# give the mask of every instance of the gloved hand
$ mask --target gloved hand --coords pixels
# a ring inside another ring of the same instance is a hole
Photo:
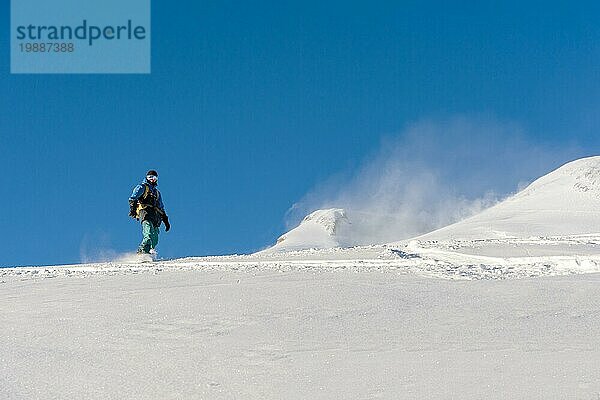
[[[163,215],[162,220],[165,225],[165,230],[167,233],[170,229],[171,228],[168,217],[167,215]]]
[[[133,218],[137,218],[137,202],[135,201],[131,201],[129,202],[130,206],[129,216]]]

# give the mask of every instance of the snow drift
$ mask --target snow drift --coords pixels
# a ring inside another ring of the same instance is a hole
[[[573,161],[538,179],[517,194],[469,218],[418,237],[419,240],[464,240],[493,239],[583,235],[600,232],[600,156],[594,156]],[[352,212],[339,208],[313,211],[295,228],[280,237],[276,245],[266,251],[284,251],[314,248],[318,249],[382,243],[389,242],[383,233],[377,242],[377,231],[386,231],[380,218],[371,218],[368,213]],[[394,217],[390,215],[390,223]]]
[[[595,156],[572,161],[533,182],[522,191],[500,203],[472,217],[417,238],[423,240],[441,240],[458,239],[462,240],[485,239],[520,238],[551,236],[582,235],[592,234],[600,232],[600,156]]]
[[[343,228],[350,224],[344,209],[334,208],[335,209],[317,210],[305,217],[299,226],[279,237],[276,244],[272,249],[281,250],[296,250],[310,248],[327,248],[343,246],[347,244],[344,238]]]
[[[306,249],[324,249],[336,247],[347,247],[388,242],[396,238],[390,235],[390,229],[384,229],[386,223],[397,226],[400,219],[406,221],[411,220],[404,215],[364,212],[339,208],[331,208],[329,209],[317,210],[306,216],[298,226],[278,238],[277,243],[265,252],[282,251],[292,251]]]

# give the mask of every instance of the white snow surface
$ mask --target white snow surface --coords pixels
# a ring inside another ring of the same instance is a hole
[[[376,243],[386,243],[397,238],[393,233],[391,226],[397,226],[400,216],[381,212],[374,213],[365,211],[349,210],[338,208],[315,210],[304,218],[299,225],[283,235],[279,237],[275,245],[263,251],[264,253],[283,252],[307,249],[324,249],[336,247],[348,247],[370,245]],[[382,221],[389,221],[390,226],[381,227]],[[404,215],[403,220],[411,220]]]
[[[495,239],[511,239],[520,240],[537,238],[600,234],[600,157],[596,156],[581,159],[568,163],[535,181],[518,193],[472,217],[416,238],[425,241],[443,241]],[[280,237],[276,244],[264,252],[275,252],[316,248],[319,249],[371,244],[360,237],[377,238],[376,230],[386,228],[374,226],[368,214],[336,208],[315,211],[309,215],[295,228]],[[385,240],[375,243],[386,243]]]
[[[385,245],[309,250],[141,262],[117,261],[110,263],[0,269],[0,337],[0,398],[5,399],[396,399],[458,398],[463,399],[577,399],[594,398],[600,391],[600,351],[597,342],[600,332],[600,237],[591,234],[542,238],[439,241],[414,240]]]
[[[522,191],[502,202],[470,218],[419,237],[424,240],[475,239],[494,239],[568,235],[586,235],[600,233],[600,157],[596,156],[581,159],[568,163],[535,181]]]
[[[472,218],[417,238],[393,243],[339,248],[352,221],[342,208],[314,212],[271,249],[254,254],[148,261],[127,254],[107,263],[33,267],[0,268],[0,399],[451,399],[591,399],[600,397],[600,239],[597,208],[600,159],[596,157],[572,162],[539,179],[518,194]]]
[[[600,393],[600,314],[600,273],[543,276],[597,270],[597,260],[590,256],[587,265],[549,257],[540,262],[524,258],[511,266],[490,264],[452,265],[453,253],[444,249],[429,253],[433,258],[420,258],[426,247],[406,255],[399,249],[375,247],[295,252],[289,255],[195,258],[139,264],[116,263],[0,270],[0,399],[483,399],[593,399]],[[535,278],[465,280],[475,278],[522,277],[529,273]],[[464,279],[438,279],[433,276]]]
[[[300,225],[278,238],[277,242],[274,246],[267,250],[267,252],[276,251],[286,251],[310,248],[331,248],[349,245],[344,241],[344,225],[350,225],[345,209],[335,208],[333,209],[317,210],[305,217]]]

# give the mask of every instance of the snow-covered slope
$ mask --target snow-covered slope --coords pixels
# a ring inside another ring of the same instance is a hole
[[[378,271],[305,269],[278,273],[268,270],[169,270],[153,265],[148,273],[116,273],[55,276],[51,279],[19,275],[0,277],[0,399],[120,399],[294,400],[433,399],[596,399],[600,389],[600,320],[599,316],[600,274],[504,281],[451,281]]]
[[[600,232],[600,157],[596,156],[573,161],[538,179],[516,195],[472,217],[416,238],[420,240],[469,240],[540,237],[549,236],[565,236],[593,234]]]
[[[191,258],[138,263],[125,256],[108,263],[39,267],[0,268],[0,335],[5,343],[0,348],[0,398],[162,399],[166,398],[329,399],[398,398],[399,392],[409,398],[594,398],[600,391],[600,353],[596,344],[600,331],[599,306],[600,289],[600,156],[574,161],[541,178],[516,195],[472,218],[411,240],[384,245],[339,248],[359,239],[370,217],[337,209],[320,210],[308,215],[298,227],[283,235],[272,249],[257,254]]]
[[[416,238],[420,241],[484,240],[491,239],[521,239],[551,237],[561,238],[600,233],[600,156],[581,159],[568,163],[535,181],[519,193],[492,207],[472,217]],[[307,216],[300,225],[279,238],[276,245],[263,252],[275,252],[295,251],[305,249],[322,249],[395,242],[407,237],[393,236],[394,232],[387,225],[393,225],[395,216],[391,215],[384,218],[360,212],[346,210],[339,208],[334,208],[315,211]]]
[[[268,250],[273,251],[285,251],[312,248],[322,249],[350,245],[344,239],[344,227],[350,224],[344,209],[337,208],[314,211],[303,219],[300,225],[278,238],[277,243]]]
[[[393,228],[398,226],[398,215],[389,215],[382,212],[375,214],[362,211],[350,210],[339,208],[317,210],[308,215],[298,226],[281,236],[273,247],[263,251],[264,253],[294,251],[306,249],[327,249],[337,247],[346,247],[386,243],[399,239],[398,234]],[[415,232],[407,231],[402,238],[414,236]]]

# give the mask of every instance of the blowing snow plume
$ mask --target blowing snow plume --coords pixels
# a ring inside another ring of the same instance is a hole
[[[422,121],[409,125],[400,136],[383,138],[379,147],[348,179],[334,183],[333,179],[320,185],[291,207],[288,213],[288,222],[295,227],[302,217],[306,216],[300,225],[280,238],[275,248],[284,250],[317,247],[347,246],[382,243],[409,238],[435,230],[481,212],[559,164],[582,154],[574,145],[551,146],[535,144],[528,140],[519,126],[483,117],[455,117],[450,119]]]

